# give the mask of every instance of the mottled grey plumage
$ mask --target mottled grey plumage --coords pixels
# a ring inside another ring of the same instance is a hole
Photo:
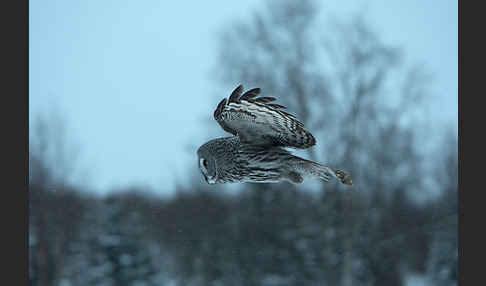
[[[345,184],[352,185],[351,177],[343,171],[319,164],[293,155],[282,147],[305,149],[314,146],[316,142],[311,133],[304,129],[304,125],[292,115],[284,111],[285,107],[277,104],[269,104],[276,99],[272,97],[257,97],[260,93],[260,88],[254,88],[242,94],[243,88],[240,84],[230,95],[229,100],[223,99],[218,105],[214,113],[214,117],[224,130],[234,135],[234,136],[211,140],[200,147],[197,152],[199,161],[199,167],[204,177],[209,184],[239,182],[253,182],[266,183],[288,181],[295,183],[301,183],[305,177],[322,179],[328,181],[331,177],[335,177]]]

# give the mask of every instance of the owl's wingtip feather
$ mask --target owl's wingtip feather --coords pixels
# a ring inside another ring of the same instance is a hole
[[[229,102],[231,103],[233,102],[238,103],[240,99],[240,97],[243,91],[243,85],[241,84],[239,84],[233,91],[231,94],[229,98]]]

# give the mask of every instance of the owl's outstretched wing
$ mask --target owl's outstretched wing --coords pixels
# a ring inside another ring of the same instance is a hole
[[[295,116],[284,111],[285,107],[281,105],[268,103],[276,99],[272,97],[257,97],[260,93],[260,88],[255,88],[247,91],[243,94],[243,86],[239,85],[232,93],[227,101],[226,97],[219,103],[214,113],[214,118],[221,126],[226,131],[240,137],[241,142],[258,145],[264,145],[288,147],[304,149],[314,146],[316,141],[312,134],[305,129],[302,123],[295,118]]]

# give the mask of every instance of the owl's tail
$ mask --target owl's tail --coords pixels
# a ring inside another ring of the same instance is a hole
[[[302,168],[305,174],[315,177],[317,177],[327,182],[333,177],[339,180],[343,184],[352,186],[353,184],[350,175],[345,172],[341,170],[330,167],[311,161],[297,157],[298,159],[300,167]]]

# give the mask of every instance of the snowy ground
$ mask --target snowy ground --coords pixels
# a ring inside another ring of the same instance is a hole
[[[405,279],[405,286],[421,286],[432,285],[425,275],[411,274],[409,274]]]

